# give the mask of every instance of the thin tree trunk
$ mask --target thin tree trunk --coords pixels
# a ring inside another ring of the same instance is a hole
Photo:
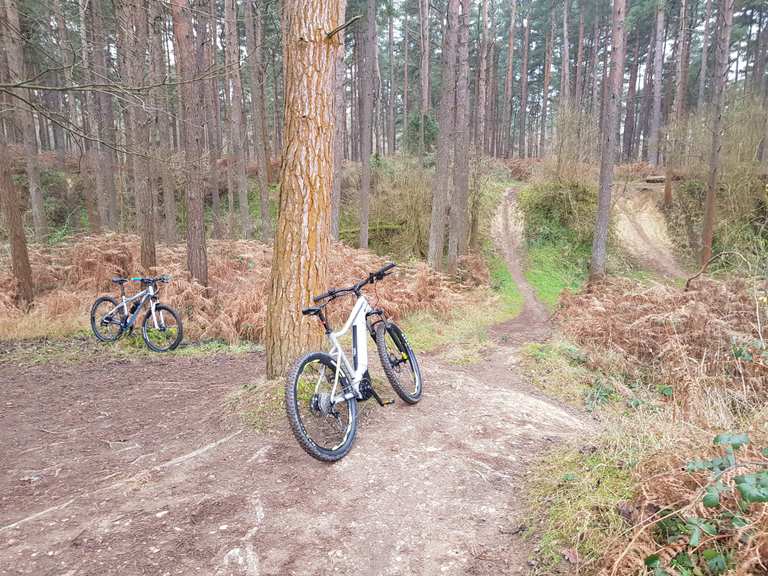
[[[12,90],[19,98],[13,100],[13,105],[19,108],[20,128],[22,135],[25,153],[26,170],[30,200],[32,208],[33,222],[36,240],[40,242],[44,241],[47,235],[47,223],[45,215],[38,160],[37,140],[35,134],[34,116],[31,110],[27,110],[23,101],[31,102],[33,98],[32,91],[23,89]],[[3,35],[8,67],[10,83],[18,83],[25,80],[23,47],[24,43],[21,38],[11,36],[21,30],[18,8],[18,0],[6,0],[5,7],[6,30]]]
[[[387,108],[387,146],[388,154],[392,155],[396,153],[395,116],[395,80],[394,49],[394,16],[390,9],[388,16],[388,83]]]
[[[257,174],[260,202],[260,234],[262,241],[266,241],[272,236],[271,221],[269,206],[268,169],[268,158],[263,124],[265,103],[263,58],[261,45],[263,41],[261,0],[246,0],[246,35],[251,73],[251,103],[253,123],[253,141],[256,152]]]
[[[519,151],[519,156],[523,159],[526,155],[526,122],[528,103],[528,81],[529,37],[529,27],[527,18],[523,18],[523,54],[521,72],[521,93],[519,119],[519,143],[518,147]]]
[[[545,152],[546,126],[548,108],[549,92],[549,88],[551,77],[551,68],[553,56],[553,49],[555,30],[555,25],[554,18],[550,18],[550,30],[546,39],[546,43],[543,85],[541,111],[540,134],[540,143],[539,145],[542,156]]]
[[[365,38],[361,45],[363,59],[362,66],[361,106],[360,131],[361,153],[361,180],[359,198],[359,219],[360,223],[359,242],[359,248],[366,249],[368,245],[369,205],[371,180],[372,128],[374,96],[374,88],[376,28],[376,1],[368,0],[367,6]]]
[[[590,270],[590,281],[602,280],[606,272],[607,243],[611,204],[611,197],[615,159],[616,141],[618,130],[618,110],[622,92],[625,51],[625,32],[624,28],[625,14],[625,0],[613,0],[611,67],[609,79],[610,88],[608,99],[603,107],[604,119],[602,137],[598,208],[593,243]]]
[[[283,6],[285,96],[285,146],[282,163],[280,205],[276,235],[266,322],[267,374],[271,379],[281,375],[289,363],[309,347],[318,344],[318,331],[302,318],[301,309],[310,303],[312,295],[327,289],[328,256],[330,248],[330,217],[334,154],[334,89],[340,39],[337,34],[328,40],[325,34],[340,25],[345,6],[344,0],[287,0]]]
[[[712,0],[706,0],[705,9],[704,25],[701,42],[702,42],[701,63],[698,84],[697,107],[701,107],[705,102],[706,94],[705,90],[707,78],[708,59],[709,49],[710,23],[712,15]]]
[[[688,57],[687,42],[687,0],[681,0],[680,4],[678,34],[678,51],[676,61],[675,90],[671,120],[671,134],[669,152],[665,161],[666,169],[664,200],[665,206],[672,206],[672,181],[675,175],[675,168],[681,161],[684,154],[684,145],[686,128],[685,123],[687,88],[687,61]]]
[[[711,257],[714,233],[717,189],[720,169],[725,90],[728,76],[730,44],[730,39],[733,20],[734,0],[723,0],[718,9],[717,38],[715,46],[714,89],[711,126],[712,132],[712,141],[710,154],[702,238],[702,249],[700,262],[704,267]]]
[[[640,33],[635,32],[634,47],[631,66],[630,69],[629,84],[627,96],[623,138],[623,157],[625,161],[631,161],[633,157],[633,149],[635,130],[636,94],[636,88],[638,75],[639,63]]]
[[[331,235],[334,240],[339,240],[341,197],[341,185],[344,162],[344,131],[346,120],[345,93],[345,83],[346,67],[344,59],[345,55],[344,31],[340,31],[338,46],[335,57],[334,111],[334,148],[333,171],[333,181],[331,193]],[[343,10],[337,17],[339,21],[343,21],[345,16]],[[344,7],[342,1],[338,6],[341,11]]]
[[[429,80],[429,74],[430,70],[429,63],[430,50],[429,29],[429,13],[430,5],[429,0],[418,0],[419,4],[420,46],[420,111],[419,134],[419,154],[423,161],[425,150],[425,126],[430,107]]]
[[[176,0],[170,4],[173,22],[174,44],[181,102],[180,118],[187,127],[184,150],[186,162],[182,173],[186,179],[183,187],[186,192],[187,212],[187,266],[193,278],[203,285],[208,285],[208,276],[203,204],[203,185],[198,162],[204,153],[204,132],[201,127],[202,99],[199,88],[193,80],[197,74],[195,59],[195,40],[192,28],[193,9],[190,0]]]
[[[7,147],[3,142],[0,146],[0,207],[5,215],[5,221],[10,246],[12,271],[16,280],[18,297],[23,307],[31,304],[33,300],[33,284],[31,268],[28,254],[26,237],[23,222],[23,211],[18,190],[12,179],[11,169],[12,161]],[[7,34],[7,30],[0,33]]]
[[[508,33],[508,39],[507,64],[504,88],[504,105],[502,117],[502,127],[504,147],[504,155],[509,159],[512,155],[514,144],[513,132],[511,124],[513,97],[514,61],[514,47],[517,0],[511,0],[511,8],[510,21]]]
[[[480,49],[478,55],[478,65],[479,71],[478,76],[477,93],[475,145],[476,148],[481,154],[484,149],[485,139],[485,126],[487,93],[486,88],[488,72],[488,61],[489,43],[488,36],[489,32],[488,19],[488,0],[482,0],[481,7],[481,32]]]
[[[249,188],[247,179],[245,149],[243,138],[244,117],[242,84],[240,74],[240,59],[239,36],[237,26],[237,7],[236,0],[225,0],[225,15],[224,22],[226,38],[226,48],[225,52],[227,72],[227,90],[230,95],[231,107],[229,129],[231,152],[229,159],[229,168],[232,173],[232,179],[237,191],[241,233],[244,238],[249,239],[252,234],[252,223],[248,199]]]
[[[637,130],[638,136],[642,133],[642,150],[637,150],[640,141],[637,139],[636,151],[640,152],[639,157],[640,161],[647,161],[648,157],[648,139],[650,124],[650,112],[652,104],[652,99],[653,69],[651,65],[655,43],[655,39],[652,34],[648,46],[644,76],[643,93],[641,104],[639,125]]]
[[[561,68],[560,105],[563,110],[569,108],[570,84],[570,59],[569,52],[570,48],[569,29],[569,22],[570,0],[564,0],[562,26],[562,48],[561,53],[562,57]]]
[[[456,56],[458,36],[459,10],[459,0],[449,0],[447,7],[447,21],[441,65],[442,76],[441,85],[441,96],[438,114],[439,132],[436,161],[436,171],[432,188],[432,201],[427,263],[434,269],[442,269],[445,245],[446,213],[451,192],[454,145],[456,82]]]
[[[579,22],[577,46],[576,69],[576,76],[574,88],[574,96],[573,100],[577,106],[581,106],[583,92],[584,76],[584,68],[585,64],[583,60],[584,56],[584,28],[585,24],[584,19],[584,10],[581,0],[579,6]]]
[[[409,134],[409,68],[410,64],[409,55],[409,39],[408,16],[407,6],[405,6],[403,12],[404,12],[403,37],[403,86],[402,90],[403,110],[403,116],[402,139],[401,150],[405,153],[409,153],[409,142],[408,138]]]
[[[660,139],[661,115],[663,72],[664,39],[665,23],[664,2],[659,0],[657,5],[655,40],[653,71],[653,92],[652,109],[650,121],[648,152],[648,161],[653,166],[658,166],[660,158]]]

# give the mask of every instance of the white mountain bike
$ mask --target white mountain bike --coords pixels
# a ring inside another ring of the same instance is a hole
[[[387,318],[382,310],[372,308],[362,293],[363,287],[383,279],[396,264],[391,263],[351,287],[331,290],[313,299],[317,306],[304,309],[303,314],[307,316],[317,316],[322,323],[331,346],[330,352],[311,352],[297,361],[287,377],[285,398],[287,415],[293,431],[302,448],[316,459],[328,462],[337,461],[346,455],[352,447],[357,427],[357,402],[374,398],[382,407],[395,401],[385,402],[373,388],[368,370],[367,332],[376,343],[381,363],[388,380],[399,397],[408,404],[415,404],[422,396],[422,380],[418,362],[402,330]],[[345,324],[337,333],[331,329],[324,308],[339,296],[354,293],[357,300]],[[352,364],[340,344],[340,338],[351,331],[352,340]]]

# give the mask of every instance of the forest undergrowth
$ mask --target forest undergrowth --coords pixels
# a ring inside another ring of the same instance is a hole
[[[765,399],[768,388],[768,284],[763,277],[695,280],[689,288],[616,277],[579,294],[565,293],[555,317],[563,340],[528,346],[525,356],[529,377],[546,391],[590,412],[603,430],[590,444],[571,447],[547,455],[535,469],[532,485],[533,533],[541,537],[539,570],[545,573],[690,575],[699,574],[765,574],[768,563],[768,410]]]

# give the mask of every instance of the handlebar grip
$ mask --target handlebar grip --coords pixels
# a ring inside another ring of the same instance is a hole
[[[395,263],[390,262],[380,269],[379,274],[383,274],[397,266]]]

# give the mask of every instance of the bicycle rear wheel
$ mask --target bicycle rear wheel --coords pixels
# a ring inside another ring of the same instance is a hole
[[[381,363],[385,373],[391,385],[400,398],[408,404],[415,404],[420,400],[422,393],[422,379],[418,362],[415,354],[401,329],[393,323],[388,321],[383,321],[376,324],[375,328],[376,342]]]
[[[320,461],[329,462],[337,461],[345,456],[351,448],[355,437],[357,425],[357,401],[355,397],[337,402],[333,402],[333,396],[339,397],[348,386],[349,380],[342,369],[337,376],[336,362],[329,354],[316,352],[305,355],[297,361],[287,376],[285,392],[285,403],[287,416],[293,432],[301,447],[309,454]]]
[[[125,315],[123,307],[117,308],[118,304],[116,300],[109,296],[102,296],[96,300],[91,309],[90,318],[91,327],[94,334],[99,341],[106,342],[114,342],[120,338],[123,334],[124,328]]]

